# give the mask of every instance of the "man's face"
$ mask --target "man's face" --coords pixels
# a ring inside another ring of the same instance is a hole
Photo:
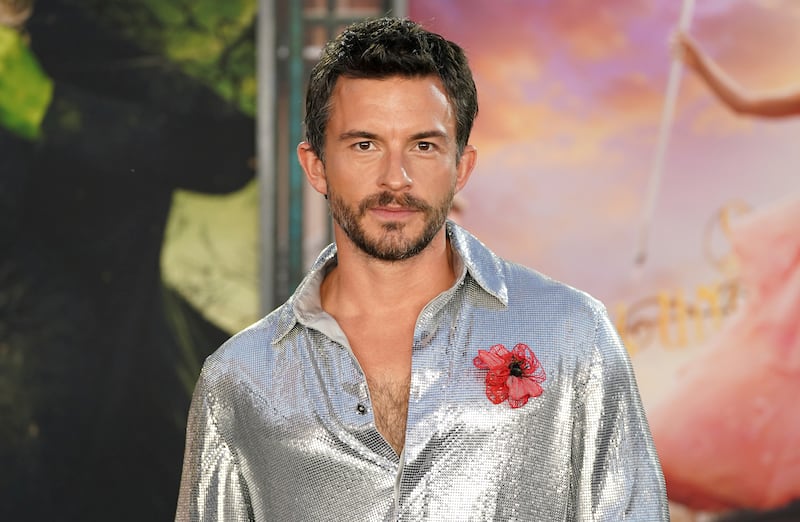
[[[332,96],[331,115],[326,128],[324,176],[322,191],[328,194],[332,216],[336,225],[355,246],[371,257],[389,261],[407,259],[421,252],[442,229],[454,195],[465,183],[474,160],[474,148],[465,149],[468,161],[456,161],[455,117],[437,77],[413,78],[392,77],[384,80],[339,78]]]

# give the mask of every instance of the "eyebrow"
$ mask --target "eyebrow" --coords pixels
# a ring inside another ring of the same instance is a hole
[[[437,130],[429,130],[431,131],[426,131],[414,134],[410,137],[412,141],[421,140],[431,138],[441,138],[446,140],[448,137],[447,133]]]
[[[357,138],[362,138],[368,140],[375,140],[379,137],[376,134],[365,131],[357,130],[352,130],[339,134],[339,141],[345,141]]]
[[[345,141],[358,138],[368,140],[378,140],[378,135],[367,131],[359,130],[351,130],[342,133],[338,136],[340,141]],[[417,133],[410,136],[411,141],[422,140],[430,138],[438,138],[447,139],[448,135],[444,132],[437,130],[430,130]]]

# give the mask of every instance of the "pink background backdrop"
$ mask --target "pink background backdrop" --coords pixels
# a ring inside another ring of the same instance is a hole
[[[800,194],[800,118],[767,120],[735,115],[722,105],[691,72],[684,71],[645,263],[634,263],[649,175],[652,171],[671,58],[669,38],[678,23],[681,4],[678,0],[506,0],[491,2],[476,0],[410,0],[410,17],[464,46],[476,75],[481,110],[471,139],[480,152],[477,169],[463,194],[468,204],[462,222],[496,252],[591,293],[606,303],[631,353],[647,409],[668,398],[684,369],[718,341],[747,292],[741,281],[741,266],[731,254],[730,230],[720,216],[727,213],[734,225],[746,209],[768,209],[785,195]],[[697,0],[690,32],[731,75],[753,91],[800,85],[800,4],[794,0]],[[800,397],[800,384],[785,392]],[[799,464],[776,461],[774,467]],[[797,350],[797,338],[787,348]],[[693,319],[693,307],[702,313]]]

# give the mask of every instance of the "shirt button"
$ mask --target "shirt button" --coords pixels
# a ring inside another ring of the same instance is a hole
[[[356,408],[357,413],[361,415],[367,414],[366,413],[367,409],[365,405],[359,403]]]

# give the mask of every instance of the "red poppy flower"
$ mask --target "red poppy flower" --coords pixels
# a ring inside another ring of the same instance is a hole
[[[492,403],[499,404],[506,400],[512,408],[517,408],[525,405],[530,397],[538,397],[542,392],[541,383],[545,381],[546,375],[539,361],[527,345],[518,343],[511,352],[501,344],[492,346],[489,351],[483,350],[478,350],[478,356],[473,359],[473,363],[477,368],[488,370],[486,377],[486,395]]]

